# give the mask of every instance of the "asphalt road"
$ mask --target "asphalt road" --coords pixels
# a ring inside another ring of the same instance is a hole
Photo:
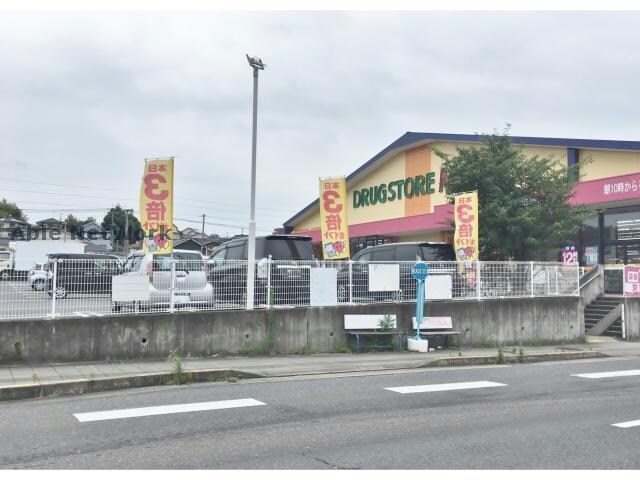
[[[0,403],[0,468],[220,469],[348,469],[548,469],[640,469],[640,426],[621,428],[612,424],[640,420],[640,359],[605,359],[525,365],[435,369],[404,373],[269,380],[247,380],[235,384],[219,383],[134,390],[63,398]],[[461,382],[495,382],[491,387],[401,394],[386,388],[448,384]],[[572,374],[618,371],[638,370],[635,375],[583,379]],[[206,410],[177,413],[168,410],[206,408]],[[145,410],[112,411],[156,407],[164,412]],[[250,406],[228,405],[234,400]],[[120,415],[126,418],[104,419]]]

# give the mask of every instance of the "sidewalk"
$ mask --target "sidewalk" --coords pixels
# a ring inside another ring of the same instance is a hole
[[[470,348],[459,350],[439,350],[426,353],[400,352],[336,354],[289,355],[266,357],[225,357],[184,359],[182,366],[184,371],[192,375],[192,381],[212,381],[242,378],[271,377],[407,369],[442,366],[479,365],[496,363],[497,348]],[[72,394],[165,384],[176,366],[168,361],[149,361],[142,360],[105,363],[49,364],[43,365],[16,364],[9,366],[0,366],[0,400]],[[524,362],[594,358],[607,356],[616,357],[640,356],[640,342],[608,342],[558,346],[524,347]],[[517,354],[509,347],[504,350],[505,361],[512,364],[519,361]]]

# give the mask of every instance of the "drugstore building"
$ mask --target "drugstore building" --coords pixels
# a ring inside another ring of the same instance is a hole
[[[352,254],[367,246],[400,241],[452,241],[452,206],[448,204],[444,190],[445,179],[441,171],[442,159],[435,154],[435,149],[447,154],[455,154],[457,148],[482,143],[481,137],[477,135],[408,132],[347,175],[348,220]],[[526,156],[551,156],[570,166],[578,164],[583,177],[577,186],[573,202],[592,205],[598,214],[584,222],[583,230],[576,236],[575,242],[581,265],[640,263],[640,142],[536,137],[510,137],[513,144],[520,146]],[[285,232],[311,236],[314,242],[320,243],[320,216],[318,200],[316,199],[284,223]],[[327,172],[328,177],[340,172]]]

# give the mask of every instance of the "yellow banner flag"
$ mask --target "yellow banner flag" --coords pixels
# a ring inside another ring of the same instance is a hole
[[[154,254],[171,254],[173,250],[173,186],[174,158],[146,160],[140,193],[140,219],[141,227],[144,233],[143,244],[143,251]]]
[[[350,258],[349,237],[348,230],[347,209],[346,181],[345,177],[330,177],[328,178],[320,178],[319,184],[320,188],[319,200],[320,206],[321,228],[321,240],[323,256],[324,259],[331,260]]]
[[[455,196],[454,213],[455,225],[454,244],[457,260],[467,262],[478,260],[479,256],[478,223],[478,197],[477,190],[473,192],[463,193]]]

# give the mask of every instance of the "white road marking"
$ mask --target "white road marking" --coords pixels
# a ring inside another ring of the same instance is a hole
[[[486,381],[478,381],[474,382],[466,382],[442,384],[422,385],[386,388],[384,389],[403,394],[412,393],[434,392],[441,391],[472,389],[492,387],[506,386],[506,384]]]
[[[169,414],[234,408],[266,405],[265,403],[249,398],[244,399],[206,402],[148,407],[93,412],[73,414],[79,422],[86,422],[139,417],[148,416]]]
[[[636,421],[631,421],[614,424],[612,424],[612,426],[622,428],[629,428],[637,426],[640,426],[640,420],[634,420]]]
[[[625,370],[621,371],[601,372],[597,373],[577,374],[573,374],[572,376],[584,378],[596,379],[599,378],[624,377],[622,376],[635,376],[640,375],[640,370]]]

